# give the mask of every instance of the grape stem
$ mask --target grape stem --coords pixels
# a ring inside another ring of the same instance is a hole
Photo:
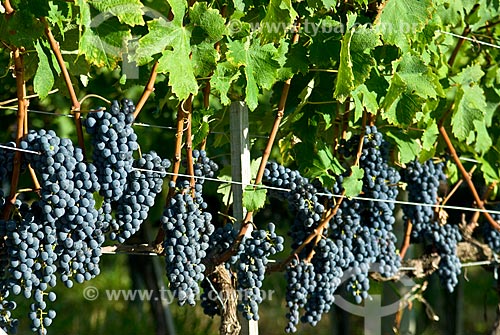
[[[461,178],[454,186],[452,190],[448,193],[442,202],[441,206],[442,205],[444,206],[458,189],[463,183],[464,182],[464,178]],[[476,170],[477,166],[478,165],[474,165],[469,171],[467,175],[472,176],[473,172]]]
[[[194,165],[192,151],[193,150],[192,145],[192,105],[193,104],[189,103],[189,110],[183,110],[184,115],[187,129],[186,132],[186,149],[187,171],[190,176],[190,185],[193,198],[195,192],[194,188],[195,184],[194,169]],[[188,99],[191,101],[191,98]]]
[[[5,13],[8,15],[14,14],[12,13],[15,11],[10,2],[10,0],[4,0],[3,5],[5,9]]]
[[[72,102],[72,111],[74,114],[75,123],[76,127],[78,143],[82,151],[85,158],[85,148],[83,132],[80,109],[80,103],[77,98],[69,73],[66,66],[60,50],[59,45],[52,33],[52,32],[46,19],[43,16],[40,20],[45,26],[45,34],[49,42],[52,51],[56,57],[59,66],[63,75],[64,80],[68,89],[69,94]]]
[[[412,223],[410,219],[409,218],[406,222],[406,226],[404,240],[400,250],[400,256],[401,260],[405,258],[404,257],[410,245],[410,240],[412,228]]]
[[[157,75],[158,61],[155,61],[152,68],[149,79],[144,89],[143,93],[136,106],[134,113],[133,112],[134,119],[136,119],[146,102],[149,97],[154,90],[154,86],[156,79]]]
[[[24,129],[26,120],[27,108],[27,100],[24,98],[26,90],[24,76],[24,66],[20,48],[16,48],[13,53],[14,61],[14,67],[17,90],[17,101],[18,103],[17,120],[16,147],[20,147],[20,143],[24,135]],[[17,192],[22,160],[22,151],[16,151],[14,156],[12,177],[10,189],[9,201],[6,202],[3,214],[3,219],[7,220],[10,216],[12,208],[17,197]]]
[[[471,191],[477,206],[481,209],[485,210],[484,201],[480,198],[476,189],[473,183],[469,174],[464,167],[452,143],[444,126],[442,124],[439,126],[439,130],[450,152],[455,163],[459,169],[462,175]],[[492,227],[500,231],[500,226],[491,216],[488,212],[483,212],[486,218]]]

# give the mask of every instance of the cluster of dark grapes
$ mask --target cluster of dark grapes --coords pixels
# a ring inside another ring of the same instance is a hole
[[[500,253],[500,232],[494,228],[487,222],[483,222],[481,232],[483,236],[484,240],[492,250],[496,253]],[[500,222],[500,214],[491,213],[491,217],[497,222]],[[498,211],[500,210],[500,206],[496,205],[498,206],[493,207],[493,210]]]
[[[176,186],[176,194],[169,201],[165,209],[161,220],[165,236],[163,245],[166,256],[166,270],[170,288],[181,306],[187,303],[191,305],[195,305],[195,299],[200,292],[198,283],[204,280],[205,266],[202,262],[206,255],[209,246],[210,236],[214,232],[214,227],[211,222],[212,218],[211,214],[204,210],[208,207],[202,196],[204,177],[212,176],[217,169],[217,165],[207,158],[205,151],[193,151],[195,175],[197,176],[194,187],[191,187],[189,179],[179,177],[175,186],[170,183],[170,187]]]
[[[48,304],[55,301],[56,295],[51,291],[59,279],[68,287],[91,279],[100,273],[99,264],[102,246],[107,236],[122,242],[138,230],[154,203],[155,196],[162,191],[163,179],[170,164],[169,160],[163,160],[153,151],[134,161],[132,155],[138,147],[136,137],[131,128],[134,107],[131,101],[123,100],[121,105],[114,101],[110,112],[103,111],[91,114],[85,122],[94,144],[94,163],[85,162],[83,153],[80,148],[75,148],[70,140],[58,137],[53,131],[32,131],[20,142],[20,148],[32,151],[23,154],[24,158],[22,167],[30,164],[38,177],[40,184],[40,198],[29,205],[17,199],[9,219],[0,221],[0,328],[13,334],[19,322],[10,315],[16,305],[10,298],[22,294],[25,298],[33,300],[29,314],[32,329],[39,334],[46,334],[56,312],[48,308]],[[0,186],[11,174],[14,150],[0,149]],[[94,196],[99,191],[104,198],[104,205],[98,210]],[[0,189],[0,211],[2,213],[6,198]],[[201,169],[213,166],[200,159]],[[203,214],[202,219],[207,220],[207,214]],[[204,252],[198,252],[200,258]],[[14,147],[13,143],[6,146]]]
[[[355,301],[359,303],[368,296],[368,291],[370,286],[368,277],[370,270],[375,270],[387,277],[394,275],[400,267],[400,258],[396,250],[396,237],[393,231],[393,226],[395,222],[393,201],[397,198],[398,192],[399,172],[388,164],[389,158],[389,146],[375,126],[367,126],[364,133],[362,149],[358,166],[364,170],[362,193],[360,196],[368,200],[354,199],[344,199],[332,225],[331,235],[335,240],[340,239],[352,252],[352,256],[347,252],[351,277],[347,284],[347,290],[353,294]],[[346,157],[353,156],[359,147],[359,137],[354,137],[343,145],[343,152]],[[374,264],[378,264],[378,268],[373,268]],[[341,185],[336,188],[341,189]],[[339,180],[343,180],[343,176]]]
[[[238,309],[247,320],[259,320],[258,307],[262,301],[261,288],[269,258],[269,257],[283,250],[283,237],[277,235],[275,231],[275,225],[269,222],[267,230],[253,230],[250,237],[244,237],[239,246],[238,255],[239,261],[236,266],[237,268],[237,288],[240,295],[240,301],[238,305]]]
[[[285,278],[287,283],[286,297],[287,307],[289,311],[286,315],[288,322],[287,326],[284,330],[288,333],[297,331],[296,327],[300,320],[300,309],[304,307],[307,303],[311,294],[316,291],[316,280],[315,282],[316,273],[314,267],[311,263],[304,260],[299,260],[295,257],[287,266],[285,274]]]
[[[117,100],[113,101],[109,112],[103,110],[89,114],[84,123],[87,133],[91,134],[91,139],[93,147],[93,161],[97,168],[97,175],[101,186],[100,192],[106,201],[115,201],[120,199],[125,191],[127,183],[127,176],[132,171],[133,165],[133,152],[138,149],[137,136],[133,130],[132,125],[134,118],[133,113],[135,109],[133,102],[127,99],[123,99],[120,104]]]
[[[12,311],[16,308],[16,304],[13,300],[9,299],[11,295],[11,290],[10,289],[12,285],[9,277],[8,268],[10,261],[9,255],[6,249],[6,246],[2,246],[0,250],[0,329],[9,334],[13,334],[17,333],[17,328],[19,324],[19,320],[12,317]],[[7,236],[6,221],[2,220],[0,222],[0,241],[4,241]],[[2,190],[0,190],[0,213],[2,212],[5,202],[5,198]],[[3,178],[0,178],[1,182]]]
[[[73,280],[79,283],[89,280],[99,274],[99,263],[101,252],[100,247],[105,241],[99,220],[99,214],[96,208],[93,193],[100,189],[96,173],[96,168],[93,164],[85,163],[83,154],[80,148],[75,148],[69,139],[60,138],[52,131],[42,131],[36,132],[30,132],[25,141],[21,142],[21,147],[41,153],[40,155],[32,154],[26,154],[26,159],[41,178],[41,199],[34,204],[34,210],[38,212],[40,219],[31,221],[39,221],[43,226],[47,245],[56,245],[53,249],[55,265],[62,281],[69,287],[73,287]],[[55,267],[52,276],[55,283]],[[53,251],[47,251],[50,255]]]
[[[432,246],[437,252],[441,258],[439,263],[438,274],[443,284],[449,292],[453,291],[458,282],[458,277],[461,272],[461,263],[456,253],[457,244],[461,240],[461,236],[458,226],[445,222],[441,223],[439,212],[434,211],[433,207],[416,205],[417,206],[404,206],[405,220],[410,220],[413,225],[411,238],[417,241],[422,241]],[[408,201],[416,203],[421,203],[430,205],[434,205],[438,204],[438,190],[440,183],[446,181],[446,176],[443,171],[444,163],[436,163],[430,160],[423,163],[416,161],[408,163],[402,174],[404,180],[408,185]]]
[[[132,235],[138,231],[142,223],[148,216],[149,210],[154,204],[156,196],[162,192],[163,180],[166,176],[166,171],[171,165],[170,161],[166,159],[162,159],[154,151],[146,154],[143,154],[141,158],[135,161],[133,165],[134,169],[127,175],[127,186],[122,196],[116,203],[116,219],[109,216],[106,216],[110,223],[110,239],[122,243]]]
[[[269,162],[266,167],[263,179],[263,183],[270,186],[282,188],[291,190],[290,192],[269,190],[269,197],[275,197],[286,200],[290,210],[295,216],[289,233],[292,238],[292,248],[296,248],[317,228],[321,221],[325,208],[319,196],[317,195],[318,191],[316,187],[311,184],[307,178],[302,177],[300,173],[273,162]]]
[[[286,298],[289,311],[287,317],[289,321],[286,331],[291,332],[296,330],[296,326],[299,320],[315,325],[321,318],[322,314],[329,310],[333,301],[333,295],[339,284],[343,273],[343,265],[346,269],[349,262],[342,261],[346,258],[352,258],[351,253],[341,240],[334,242],[330,239],[323,236],[315,246],[313,242],[304,248],[298,255],[300,261],[291,263],[286,269],[286,276],[290,279],[287,283],[287,294]],[[308,179],[301,176],[299,172],[284,167],[273,162],[269,162],[266,168],[263,181],[266,185],[288,189],[290,192],[280,191],[270,191],[268,195],[287,201],[291,211],[295,216],[289,233],[292,238],[292,248],[297,248],[318,228],[325,213],[325,206],[333,206],[333,197],[319,196],[318,191],[322,185],[311,184]],[[295,278],[307,276],[307,283],[301,283]],[[299,308],[305,308],[305,314],[300,318]],[[306,262],[305,259],[312,254],[313,258]],[[324,232],[324,236],[329,231],[328,224]]]
[[[9,177],[12,170],[15,152],[15,151],[4,148],[0,148],[0,181],[5,180]],[[15,142],[8,142],[10,143],[3,144],[3,146],[8,147],[15,148],[16,146]]]

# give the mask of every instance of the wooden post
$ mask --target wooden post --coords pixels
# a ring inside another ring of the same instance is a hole
[[[243,185],[232,184],[233,202],[233,215],[237,221],[238,230],[246,214],[242,202],[244,189],[246,184],[251,182],[250,155],[249,144],[248,113],[248,109],[246,105],[243,101],[236,101],[231,104],[230,109],[230,128],[231,150],[231,166],[232,180],[242,182]],[[253,320],[249,321],[240,317],[242,329],[241,332],[242,335],[258,335],[258,322]],[[247,232],[251,232],[250,228]]]

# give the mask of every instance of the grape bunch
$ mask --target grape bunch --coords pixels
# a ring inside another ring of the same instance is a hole
[[[482,230],[481,232],[483,236],[484,240],[492,250],[496,253],[500,253],[500,232],[491,226],[488,221],[482,224]],[[491,213],[491,217],[497,222],[500,222],[500,214]],[[500,210],[500,206],[493,206],[493,210],[498,211]]]
[[[300,309],[304,307],[307,303],[311,294],[316,291],[316,280],[315,282],[316,273],[313,264],[310,263],[303,260],[299,260],[295,258],[286,266],[285,277],[287,285],[286,290],[286,300],[289,311],[286,315],[288,323],[285,329],[286,333],[296,332],[296,327],[300,320]]]
[[[171,165],[170,161],[166,159],[162,160],[155,151],[145,154],[139,159],[135,161],[133,165],[134,169],[127,175],[127,186],[122,196],[116,203],[116,219],[110,215],[106,215],[106,219],[110,224],[110,239],[122,243],[132,235],[138,231],[142,223],[148,216],[149,210],[153,207],[156,196],[162,192],[163,180],[166,176],[165,172]],[[103,212],[109,212],[109,209]]]
[[[133,165],[133,152],[138,149],[137,136],[132,128],[132,124],[134,120],[133,112],[135,111],[135,107],[132,101],[127,99],[123,99],[120,104],[117,100],[113,101],[109,112],[102,110],[89,114],[84,123],[87,133],[91,135],[91,139],[93,147],[93,161],[97,168],[97,174],[101,188],[100,192],[106,201],[115,201],[121,198],[126,188],[128,174],[132,171]]]
[[[409,220],[413,223],[413,228],[411,237],[417,241],[422,241],[435,248],[441,258],[437,272],[442,283],[449,292],[453,291],[458,282],[458,277],[461,272],[461,263],[456,253],[457,244],[461,240],[461,236],[458,226],[448,223],[442,223],[439,214],[429,206],[415,205],[417,206],[404,206],[405,220]],[[438,204],[438,189],[441,181],[446,181],[446,176],[443,171],[444,164],[435,162],[429,160],[423,163],[417,161],[409,162],[403,172],[403,179],[408,185],[408,201],[418,203],[433,205]]]
[[[237,268],[237,288],[240,295],[240,301],[238,305],[238,309],[247,320],[259,320],[258,306],[262,301],[261,288],[269,258],[269,257],[283,250],[283,237],[277,235],[275,231],[275,225],[269,222],[267,230],[253,230],[250,237],[244,237],[239,246],[239,261],[236,266]]]
[[[98,191],[100,187],[96,173],[96,167],[83,161],[84,157],[80,148],[75,148],[69,139],[60,138],[52,131],[41,130],[37,132],[30,132],[25,141],[21,142],[21,147],[41,153],[40,155],[32,154],[26,154],[26,159],[32,166],[36,173],[41,176],[41,199],[36,203],[34,208],[38,213],[46,231],[47,243],[55,245],[54,252],[57,256],[56,265],[62,281],[69,287],[73,287],[73,280],[79,283],[89,280],[99,274],[99,261],[101,253],[100,247],[104,242],[104,238],[99,221],[99,214],[95,207],[94,192]]]
[[[15,151],[4,148],[0,148],[0,184],[1,186],[3,180],[6,180],[11,173],[12,171],[13,163],[14,159]],[[2,144],[3,146],[15,148],[16,146],[15,142],[8,142],[10,143]]]
[[[192,189],[188,178],[178,178],[176,184],[169,187],[176,187],[176,194],[170,199],[163,213],[161,221],[165,235],[163,245],[166,256],[166,271],[170,287],[178,301],[179,305],[184,305],[187,301],[188,305],[195,305],[195,299],[200,292],[198,283],[204,280],[205,266],[202,262],[206,255],[209,245],[210,237],[214,231],[212,223],[212,215],[206,211],[207,205],[203,198],[203,178],[196,178],[194,187]],[[216,164],[206,157],[206,152],[193,150],[195,175],[199,177],[212,176],[218,168]]]
[[[316,193],[318,192],[317,188],[310,183],[308,179],[301,176],[299,172],[284,167],[274,162],[268,162],[264,173],[263,184],[274,187],[278,187],[291,190],[288,192],[270,190],[269,196],[287,200],[290,210],[295,216],[289,234],[292,238],[292,249],[297,247],[319,226],[325,208],[321,198]]]
[[[363,138],[363,144],[358,166],[364,170],[362,192],[361,196],[368,200],[354,199],[344,199],[340,209],[335,218],[336,223],[332,233],[335,237],[343,239],[352,251],[354,259],[349,266],[355,270],[347,284],[347,289],[351,291],[357,303],[368,296],[369,284],[368,274],[374,263],[378,264],[377,270],[381,275],[389,277],[395,274],[401,265],[400,258],[396,250],[396,237],[393,231],[393,226],[395,222],[393,201],[397,199],[398,191],[397,185],[400,179],[398,171],[389,165],[389,145],[375,126],[366,126]],[[358,148],[359,138],[354,137],[346,143],[343,151],[346,158],[354,154],[353,148]]]

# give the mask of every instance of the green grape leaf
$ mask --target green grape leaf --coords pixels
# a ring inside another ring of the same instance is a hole
[[[218,187],[217,189],[217,193],[222,195],[222,202],[225,204],[231,204],[233,200],[232,196],[231,187],[231,183],[228,183],[231,181],[231,177],[228,175],[219,175],[216,179],[223,181],[228,181],[227,183],[225,182],[221,182]]]
[[[411,53],[405,53],[401,58],[393,63],[393,66],[396,70],[395,71],[405,83],[407,88],[410,92],[423,98],[437,98],[437,96],[444,97],[445,94],[439,81],[439,79],[436,75],[432,73],[428,66],[422,61],[420,57]]]
[[[183,26],[183,18],[186,8],[185,2],[181,0],[169,0],[174,16],[173,21],[167,22],[162,17],[148,21],[148,27],[149,31],[146,35],[139,39],[139,45],[134,55],[134,59],[139,65],[143,65],[151,61],[154,54],[162,53],[158,61],[158,73],[169,74],[168,83],[171,87],[174,94],[180,99],[185,99],[191,94],[196,94],[198,90],[198,84],[194,72],[193,62],[190,58],[191,51],[191,30]]]
[[[168,83],[172,88],[172,92],[180,99],[186,99],[191,94],[196,94],[198,90],[198,84],[194,74],[193,63],[189,56],[191,51],[190,44],[190,32],[182,27],[176,31],[176,37],[172,42],[174,50],[164,50],[159,60],[158,65],[158,73],[169,73]]]
[[[237,67],[227,62],[219,62],[210,80],[211,88],[215,91],[219,93],[221,102],[224,105],[230,105],[231,101],[228,95],[232,83],[238,79],[240,74]]]
[[[310,144],[300,143],[294,146],[297,157],[301,158],[298,160],[299,168],[307,177],[314,178],[318,178],[323,185],[328,188],[333,187],[336,181],[333,175],[338,175],[345,171],[338,160],[331,152],[324,142],[316,142],[316,150],[312,150]]]
[[[225,25],[225,20],[222,16],[218,10],[212,8],[208,8],[206,2],[196,2],[190,10],[189,16],[192,25],[203,30],[205,32],[208,42],[214,43],[222,39],[223,35],[227,33],[227,29]]]
[[[48,58],[44,50],[39,41],[35,42],[35,49],[39,60],[37,69],[33,80],[34,90],[40,97],[41,100],[47,97],[48,93],[52,88],[55,82],[54,75],[51,68]]]
[[[400,132],[395,131],[387,132],[387,136],[394,141],[398,149],[398,159],[401,164],[404,164],[414,160],[419,154],[420,150],[420,146],[417,139],[413,138],[407,134]]]
[[[484,121],[482,120],[474,120],[473,123],[474,124],[476,133],[475,144],[474,148],[477,153],[484,153],[490,149],[493,144],[491,137],[489,135],[488,130]]]
[[[49,1],[49,8],[47,20],[53,25],[57,26],[64,40],[65,27],[68,23],[66,18],[63,14],[61,10],[59,10],[59,7],[52,2],[54,1]]]
[[[374,30],[370,29],[365,26],[359,26],[353,33],[350,45],[350,52],[352,60],[352,67],[354,78],[354,86],[356,87],[364,83],[369,76],[372,68],[376,63],[375,59],[371,56],[370,52],[376,47],[382,45],[382,41],[380,39],[380,34]]]
[[[377,100],[377,96],[375,92],[369,90],[365,84],[362,84],[355,89],[352,93],[352,97],[354,101],[355,105],[354,122],[359,121],[362,117],[364,110],[372,114],[376,114],[379,108],[379,105]]]
[[[354,81],[353,66],[350,53],[350,46],[352,35],[352,30],[349,30],[344,36],[341,43],[340,60],[336,81],[334,94],[334,98],[338,99],[342,104],[349,95],[354,88]]]
[[[87,0],[90,4],[102,13],[104,21],[104,15],[108,15],[110,14],[117,17],[120,22],[131,26],[140,25],[144,25],[143,14],[143,6],[140,0]]]
[[[226,56],[228,62],[237,67],[243,67],[246,79],[246,95],[245,99],[250,110],[255,110],[258,104],[258,99],[259,87],[266,89],[270,89],[277,79],[278,74],[277,72],[280,67],[277,58],[279,58],[279,53],[275,46],[271,43],[261,45],[258,38],[252,39],[246,38],[243,40],[232,41],[227,43],[228,50]]]
[[[113,19],[108,19],[100,24],[96,27],[87,26],[79,42],[79,54],[84,55],[86,60],[90,63],[98,67],[106,67],[114,69],[122,58],[122,53],[125,51],[124,48],[128,40],[132,38],[130,30]]]
[[[431,17],[433,5],[431,0],[421,0],[417,1],[411,0],[389,0],[385,1],[374,22],[374,28],[382,34],[382,38],[386,43],[395,45],[404,50],[408,49],[409,43],[409,37],[414,37],[418,32],[422,31],[428,21]]]
[[[480,168],[483,173],[483,175],[487,184],[500,180],[500,154],[495,150],[490,150],[482,157],[478,157],[478,161],[481,163]]]
[[[345,196],[349,198],[350,197],[356,196],[360,194],[362,190],[364,174],[364,170],[357,166],[351,166],[351,174],[343,179],[342,186],[345,191]]]
[[[266,201],[267,195],[267,190],[263,188],[256,188],[256,189],[252,186],[247,186],[243,193],[243,205],[247,211],[255,211],[264,207]]]
[[[483,89],[478,86],[461,85],[457,90],[455,97],[455,102],[451,122],[453,134],[460,140],[462,141],[468,138],[471,132],[475,130],[474,120],[477,120],[483,123],[484,120],[486,105]]]
[[[424,131],[422,135],[421,141],[422,143],[422,149],[426,151],[431,151],[434,147],[438,140],[439,132],[436,122],[432,122]]]
[[[197,45],[192,45],[192,54],[193,72],[196,77],[207,77],[215,70],[216,66],[218,60],[220,55],[211,43],[204,42]]]
[[[261,23],[262,42],[265,43],[273,42],[277,43],[289,31],[294,21],[298,14],[293,8],[291,0],[270,0],[266,9],[266,14]]]

